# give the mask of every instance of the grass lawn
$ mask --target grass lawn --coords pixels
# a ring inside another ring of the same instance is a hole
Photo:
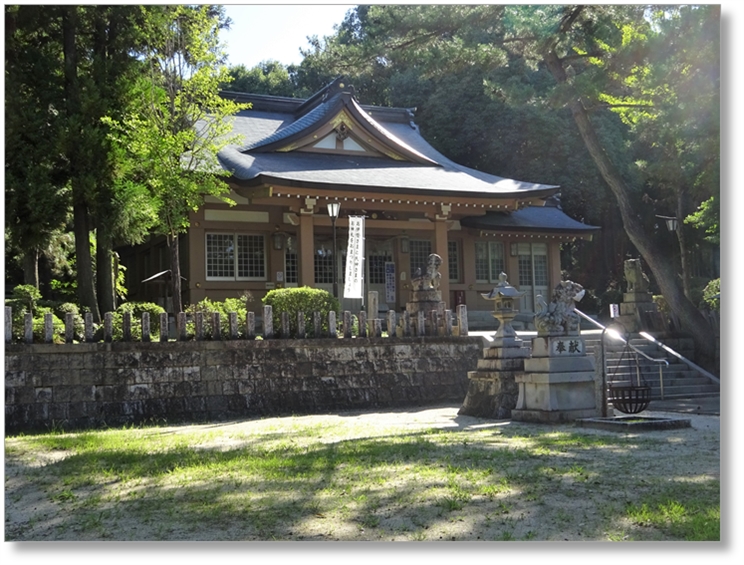
[[[720,540],[720,500],[718,437],[696,429],[634,434],[582,429],[571,425],[551,426],[482,420],[468,426],[430,426],[323,416],[273,419],[187,427],[150,427],[7,437],[6,442],[6,540],[371,540],[394,541],[483,540]]]

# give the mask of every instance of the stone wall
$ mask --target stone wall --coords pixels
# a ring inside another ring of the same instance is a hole
[[[467,372],[475,369],[483,347],[480,337],[428,337],[410,338],[296,339],[144,343],[123,342],[68,344],[5,344],[6,432],[113,426],[145,422],[190,422],[226,420],[255,416],[316,413],[365,408],[401,407],[462,401],[468,389]]]

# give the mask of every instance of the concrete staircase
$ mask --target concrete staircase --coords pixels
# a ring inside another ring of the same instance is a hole
[[[653,359],[666,359],[669,365],[653,362],[636,353],[621,342],[606,338],[605,343],[605,353],[607,357],[607,375],[608,383],[613,384],[637,385],[639,373],[642,386],[651,386],[651,400],[701,397],[720,393],[720,385],[703,375],[656,345],[642,338],[631,336],[630,343]],[[688,359],[692,358],[692,340],[674,340],[676,343],[664,343]],[[588,354],[594,355],[594,349],[600,346],[600,335],[584,337]],[[663,369],[660,377],[660,365]]]

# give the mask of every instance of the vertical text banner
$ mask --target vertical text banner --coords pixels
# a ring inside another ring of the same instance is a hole
[[[364,256],[364,216],[349,216],[349,231],[347,251],[344,294],[344,298],[353,299],[359,299],[363,298],[363,290],[364,268],[363,262]]]

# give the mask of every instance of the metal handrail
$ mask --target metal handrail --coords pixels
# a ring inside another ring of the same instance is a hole
[[[720,379],[706,370],[699,366],[671,348],[657,340],[652,336],[646,332],[640,332],[639,335],[643,338],[653,343],[678,359],[697,372],[720,385]],[[606,327],[577,309],[574,309],[576,313],[583,318],[601,329],[605,329]],[[653,360],[641,352],[639,352],[649,359]],[[621,335],[619,336],[621,340],[625,342]]]
[[[660,347],[680,360],[691,368],[719,384],[720,386],[720,379],[680,354],[657,340],[652,336],[645,332],[640,332],[640,336]]]
[[[664,400],[663,365],[669,366],[669,362],[665,359],[657,359],[651,357],[633,345],[622,336],[614,332],[616,339],[619,339],[637,355],[640,355],[653,362],[659,364],[660,394],[662,400]],[[601,346],[602,350],[603,374],[604,386],[606,386],[606,357],[604,347],[604,337],[609,328],[608,328],[577,309],[573,309],[577,314],[584,319],[590,322],[602,330]],[[639,371],[638,366],[636,371]]]
[[[651,357],[626,340],[621,335],[617,334],[616,338],[620,340],[625,344],[629,346],[633,351],[651,361],[657,363],[665,363],[668,367],[669,363],[666,359],[659,359]],[[581,317],[597,326],[600,329],[605,330],[609,329],[595,320],[585,314],[577,309],[573,310]]]

